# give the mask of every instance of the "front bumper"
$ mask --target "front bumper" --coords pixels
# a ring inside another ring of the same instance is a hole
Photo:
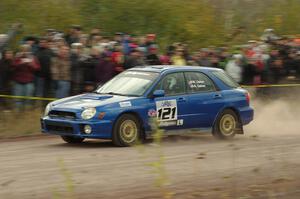
[[[97,120],[91,121],[77,120],[73,120],[53,118],[47,116],[42,118],[41,119],[41,124],[42,132],[44,133],[56,135],[67,136],[72,136],[84,138],[92,138],[107,139],[111,139],[112,137],[112,121],[106,120]],[[85,125],[88,125],[92,127],[92,131],[91,134],[86,134],[83,129]]]

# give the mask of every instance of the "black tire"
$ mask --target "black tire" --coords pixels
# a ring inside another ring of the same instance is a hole
[[[141,124],[138,118],[135,116],[131,114],[124,114],[119,117],[115,123],[113,129],[113,134],[112,139],[113,143],[115,146],[126,147],[132,146],[138,143],[141,139],[142,131]]]
[[[213,132],[212,132],[215,137],[219,139],[230,139],[234,137],[237,133],[237,131],[239,124],[239,120],[237,115],[234,111],[230,109],[226,109],[219,115],[215,123],[213,128]]]
[[[69,136],[61,136],[62,139],[66,142],[72,144],[78,144],[83,142],[84,140],[84,138]]]

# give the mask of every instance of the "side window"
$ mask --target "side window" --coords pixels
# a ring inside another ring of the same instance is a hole
[[[198,72],[186,72],[185,74],[187,87],[187,91],[190,93],[207,92],[215,91],[215,87],[213,83],[205,74]]]
[[[185,92],[185,86],[184,77],[183,73],[173,73],[164,77],[159,83],[156,87],[155,90],[164,90],[167,97],[168,96],[184,94]]]
[[[213,72],[214,75],[224,83],[228,86],[232,88],[236,88],[240,87],[238,83],[234,82],[236,81],[234,80],[228,75],[223,71],[217,71]]]

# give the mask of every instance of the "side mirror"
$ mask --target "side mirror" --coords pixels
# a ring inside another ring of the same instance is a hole
[[[155,98],[164,97],[165,95],[165,91],[163,90],[155,90],[153,93],[153,97]]]

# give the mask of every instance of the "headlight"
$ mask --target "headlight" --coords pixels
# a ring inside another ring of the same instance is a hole
[[[86,108],[82,113],[81,115],[82,119],[87,120],[92,119],[96,114],[96,109],[94,108]]]
[[[44,112],[44,116],[48,116],[49,113],[51,109],[51,103],[49,103],[46,107]]]

